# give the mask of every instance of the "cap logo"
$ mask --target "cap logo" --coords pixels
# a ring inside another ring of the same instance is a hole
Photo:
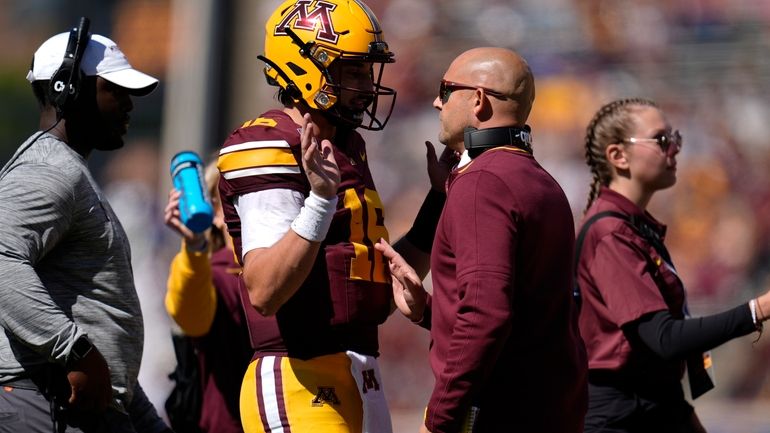
[[[312,10],[308,10],[309,5],[314,1],[310,0],[299,0],[285,15],[283,19],[277,24],[274,31],[275,36],[286,35],[285,27],[289,25],[294,29],[299,30],[307,30],[311,31],[317,28],[316,39],[335,44],[337,43],[340,34],[336,32],[332,21],[331,12],[336,8],[336,4],[318,0]]]

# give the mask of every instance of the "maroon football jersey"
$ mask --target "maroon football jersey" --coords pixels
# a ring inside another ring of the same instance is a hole
[[[263,317],[250,307],[246,308],[252,343],[258,354],[280,354],[304,359],[315,356],[347,350],[373,355],[378,354],[377,325],[383,323],[390,311],[391,288],[386,282],[386,269],[381,255],[372,246],[380,238],[388,239],[382,204],[375,188],[367,163],[365,143],[356,131],[344,131],[333,139],[335,156],[341,175],[336,213],[309,276],[298,290],[273,317]],[[299,127],[282,111],[270,110],[254,121],[247,122],[227,139],[221,150],[218,165],[221,173],[220,190],[226,220],[239,260],[241,256],[241,223],[233,203],[238,195],[276,188],[290,189],[308,195],[310,188],[302,168]],[[242,283],[242,298],[246,306],[250,305]]]
[[[203,390],[201,412],[199,426],[205,431],[216,431],[222,433],[243,433],[239,410],[239,396],[243,376],[248,366],[253,352],[249,347],[249,340],[245,325],[245,319],[239,296],[239,278],[240,266],[234,261],[233,252],[228,248],[221,248],[213,253],[211,260],[211,271],[217,298],[216,312],[210,330],[206,335],[194,338],[195,345],[200,365]]]

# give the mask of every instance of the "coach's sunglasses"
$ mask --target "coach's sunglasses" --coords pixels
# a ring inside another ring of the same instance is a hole
[[[667,157],[672,157],[681,151],[682,144],[682,137],[678,130],[675,130],[670,134],[662,132],[651,138],[637,138],[633,137],[625,139],[624,142],[636,143],[655,142]]]
[[[503,99],[507,99],[507,96],[500,92],[495,91],[482,86],[477,86],[458,83],[445,80],[442,79],[440,83],[439,94],[439,98],[443,104],[446,104],[453,91],[456,90],[468,89],[473,90],[480,89],[484,90],[486,94]]]

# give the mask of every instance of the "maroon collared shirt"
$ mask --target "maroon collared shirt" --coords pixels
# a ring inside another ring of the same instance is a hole
[[[571,433],[582,432],[587,399],[585,352],[577,330],[577,314],[572,297],[572,265],[574,242],[574,226],[570,207],[560,186],[530,155],[510,147],[489,150],[450,176],[447,200],[436,232],[431,259],[433,294],[431,301],[431,343],[430,360],[436,381],[426,412],[426,425],[433,433],[458,432],[472,405],[479,408],[475,431],[492,432],[520,431],[524,432]]]
[[[650,313],[668,310],[673,317],[679,319],[684,317],[685,294],[683,285],[675,270],[633,227],[630,222],[614,217],[605,217],[597,220],[586,234],[577,270],[577,278],[583,301],[579,322],[581,334],[587,348],[589,370],[627,371],[654,362],[657,368],[668,372],[666,376],[681,377],[682,361],[665,362],[649,355],[649,351],[632,343],[623,331],[623,327]],[[583,222],[599,212],[613,211],[641,218],[664,239],[666,227],[622,195],[608,188],[602,188],[598,197],[584,217]]]

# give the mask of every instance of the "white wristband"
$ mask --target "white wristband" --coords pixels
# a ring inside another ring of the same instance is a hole
[[[325,199],[317,195],[311,191],[298,215],[291,224],[291,228],[296,234],[309,241],[314,242],[320,242],[324,240],[336,211],[336,207],[338,199],[336,195],[330,199]]]

